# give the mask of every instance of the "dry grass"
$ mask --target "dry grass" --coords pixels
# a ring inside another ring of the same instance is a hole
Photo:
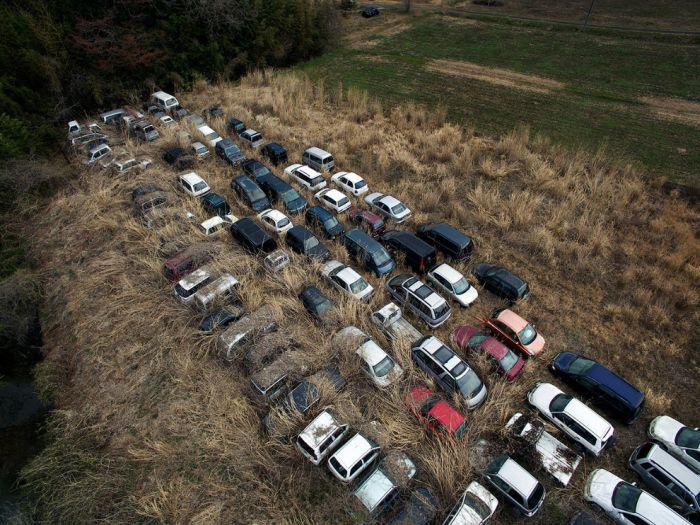
[[[445,219],[476,237],[476,260],[459,268],[468,272],[476,261],[505,263],[529,281],[534,296],[516,310],[537,324],[550,345],[544,356],[529,363],[516,384],[506,384],[494,375],[484,360],[470,360],[490,388],[488,404],[467,416],[471,428],[467,443],[446,443],[429,434],[404,408],[401,400],[410,386],[427,380],[411,363],[407,342],[395,344],[392,351],[407,374],[398,386],[381,393],[362,375],[352,352],[333,356],[329,331],[311,323],[295,296],[306,283],[316,283],[341,306],[340,326],[354,324],[372,335],[383,347],[392,347],[369,321],[368,312],[388,301],[380,279],[368,278],[378,291],[366,306],[343,299],[318,278],[317,267],[296,256],[287,275],[269,280],[258,262],[222,235],[215,267],[240,278],[243,301],[250,309],[269,303],[286,312],[284,328],[297,343],[298,356],[313,370],[334,360],[350,383],[340,395],[324,388],[322,402],[332,404],[355,427],[372,433],[384,448],[404,451],[419,463],[419,481],[433,487],[444,513],[478,471],[477,439],[489,439],[495,452],[505,447],[503,425],[515,411],[527,411],[524,392],[537,380],[550,380],[545,364],[558,350],[576,350],[591,355],[623,373],[649,393],[649,406],[641,421],[632,427],[617,426],[619,447],[598,460],[585,459],[568,491],[550,491],[546,508],[531,523],[562,523],[570,508],[582,506],[580,491],[587,472],[601,465],[630,478],[622,465],[632,446],[641,441],[648,421],[663,410],[696,425],[698,409],[683,396],[698,390],[697,348],[700,259],[697,235],[700,213],[658,191],[629,168],[611,163],[603,153],[594,157],[559,150],[522,130],[496,140],[480,137],[444,121],[444,112],[413,107],[383,108],[359,91],[347,93],[288,74],[261,71],[243,79],[239,85],[204,85],[180,98],[194,112],[216,102],[273,141],[284,143],[294,162],[309,145],[319,145],[332,152],[338,166],[364,175],[372,188],[396,195],[412,207],[416,220]],[[160,163],[148,172],[121,178],[84,170],[26,226],[45,289],[45,358],[37,374],[42,390],[52,394],[59,409],[50,417],[48,447],[24,472],[24,480],[37,496],[39,517],[48,522],[74,523],[150,521],[168,523],[345,523],[348,519],[340,505],[348,490],[303,460],[292,445],[264,436],[258,418],[267,411],[250,397],[248,381],[239,364],[227,365],[215,357],[215,338],[198,332],[199,315],[171,298],[172,285],[162,277],[159,247],[170,240],[185,245],[200,240],[193,226],[183,220],[149,232],[130,213],[129,189],[138,182],[153,180],[174,190],[175,173]],[[229,184],[233,172],[214,157],[196,167],[214,189],[228,197],[237,216],[248,213],[234,200]],[[450,330],[500,304],[486,291],[471,311],[458,311],[435,335],[448,342]],[[175,132],[169,130],[156,146],[127,143],[128,149],[157,158],[164,145],[175,141]],[[197,202],[180,194],[180,206],[205,219]],[[519,518],[505,507],[494,522],[511,523]],[[284,422],[292,430],[303,428],[312,415]],[[343,248],[332,243],[333,257],[347,261]],[[371,419],[382,423],[379,431],[366,426]],[[224,135],[222,120],[211,125]],[[555,486],[540,472],[549,489]]]

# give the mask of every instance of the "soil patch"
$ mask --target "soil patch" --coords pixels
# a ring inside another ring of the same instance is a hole
[[[695,102],[679,98],[643,97],[640,100],[649,105],[652,112],[658,117],[664,120],[669,120],[691,125],[695,127],[700,127],[700,102]]]

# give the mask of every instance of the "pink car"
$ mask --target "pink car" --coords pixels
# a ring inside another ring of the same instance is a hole
[[[527,321],[509,309],[495,310],[490,318],[480,318],[495,335],[501,339],[510,347],[521,352],[527,357],[535,356],[539,354],[544,350],[545,340]]]

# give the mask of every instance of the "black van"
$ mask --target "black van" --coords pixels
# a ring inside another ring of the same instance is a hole
[[[286,149],[278,143],[268,143],[262,147],[261,154],[269,159],[272,164],[276,166],[282,163],[286,163],[288,161],[288,157]]]
[[[425,272],[435,265],[436,261],[436,250],[431,246],[412,233],[399,230],[389,230],[380,235],[380,240],[387,248],[397,261],[401,262],[401,254],[403,254],[403,262],[415,272]]]
[[[523,280],[506,269],[495,265],[481,263],[476,266],[473,273],[477,277],[478,281],[494,294],[503,297],[512,302],[527,298],[530,292],[528,283]]]
[[[457,260],[466,260],[470,258],[473,250],[473,240],[468,236],[446,223],[440,222],[428,222],[418,226],[416,234],[421,239],[443,253],[448,257]]]
[[[343,238],[343,243],[351,257],[360,262],[368,269],[372,271],[378,276],[389,274],[396,266],[395,262],[384,247],[375,240],[365,233],[356,228],[347,232]]]
[[[236,240],[248,250],[253,253],[258,253],[260,252],[267,253],[271,252],[277,248],[277,243],[267,232],[252,219],[247,217],[240,219],[231,225],[230,230],[232,237]]]

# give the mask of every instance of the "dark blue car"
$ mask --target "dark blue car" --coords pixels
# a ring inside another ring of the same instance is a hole
[[[318,205],[310,207],[306,212],[305,217],[306,224],[323,232],[324,236],[330,239],[334,239],[344,234],[345,230],[342,225],[332,213]]]
[[[315,286],[308,286],[298,295],[308,313],[317,321],[322,322],[331,320],[330,314],[334,307],[334,303],[327,297]]]
[[[260,162],[254,159],[250,159],[241,163],[242,174],[247,176],[255,180],[259,177],[272,174],[269,168]]]
[[[269,208],[270,204],[269,200],[266,195],[256,182],[245,175],[241,175],[231,180],[231,187],[241,201],[245,202],[254,212],[260,212]]]
[[[281,203],[289,214],[301,214],[307,206],[307,202],[297,191],[284,181],[272,174],[257,177],[257,182],[266,194],[272,204]]]
[[[612,412],[626,423],[632,423],[639,417],[646,398],[642,392],[617,374],[595,361],[571,352],[560,352],[554,358],[551,365],[552,372],[576,388],[591,396],[595,402],[603,408]]]

